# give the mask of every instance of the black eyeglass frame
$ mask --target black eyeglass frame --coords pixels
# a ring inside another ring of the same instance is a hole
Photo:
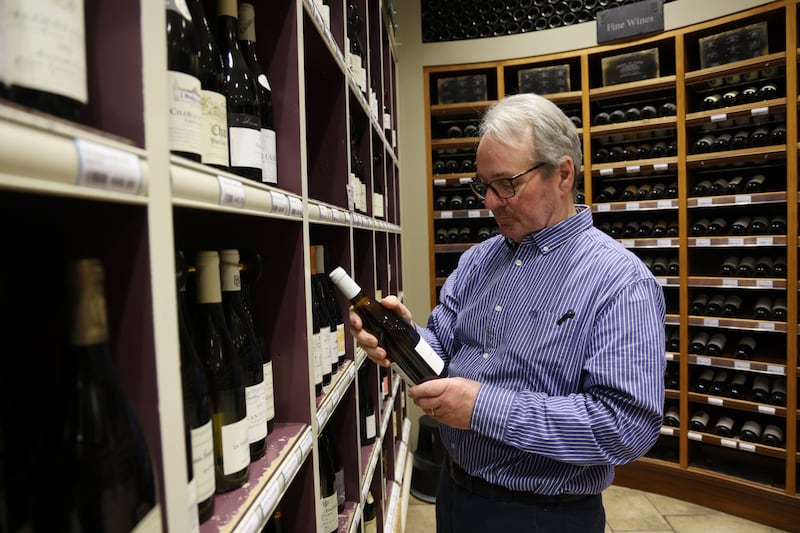
[[[538,169],[547,164],[548,163],[543,161],[536,164],[532,167],[509,178],[500,178],[487,183],[482,182],[476,175],[470,183],[471,190],[481,199],[485,199],[489,188],[499,199],[509,199],[514,197],[517,192],[513,181],[533,171]],[[511,189],[511,194],[507,195],[501,194],[492,184],[499,182],[508,182]]]

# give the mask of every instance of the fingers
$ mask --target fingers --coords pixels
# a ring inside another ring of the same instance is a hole
[[[378,365],[389,368],[391,364],[384,349],[379,346],[377,338],[363,329],[363,322],[352,306],[349,309],[349,319],[351,332],[357,343],[366,353],[368,357]]]

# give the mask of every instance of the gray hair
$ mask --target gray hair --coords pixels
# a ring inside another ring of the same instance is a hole
[[[581,169],[582,155],[581,141],[576,128],[572,121],[552,102],[536,94],[527,93],[507,96],[489,108],[482,118],[479,132],[481,137],[486,136],[506,146],[528,151],[531,162],[545,162],[556,167],[564,156],[570,156],[574,162],[576,181]]]

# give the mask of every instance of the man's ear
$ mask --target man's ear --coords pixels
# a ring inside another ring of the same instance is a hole
[[[576,172],[572,158],[569,156],[564,156],[559,162],[558,166],[559,180],[559,188],[563,190],[567,190],[571,192],[573,188]]]

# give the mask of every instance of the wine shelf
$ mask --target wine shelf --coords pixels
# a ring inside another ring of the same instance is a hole
[[[531,57],[424,67],[429,195],[434,202],[446,187],[466,186],[473,175],[433,173],[433,161],[446,158],[436,151],[474,147],[477,139],[444,139],[444,122],[453,118],[477,123],[487,106],[506,95],[518,92],[517,75],[522,69],[568,65],[571,85],[562,93],[544,95],[570,115],[578,116],[584,156],[583,182],[579,190],[591,208],[596,225],[613,234],[622,245],[660,269],[655,279],[664,289],[667,306],[665,325],[679,333],[680,348],[665,355],[687,386],[686,378],[706,366],[786,378],[788,408],[696,393],[683,389],[667,389],[664,398],[680,409],[681,427],[663,426],[662,437],[651,456],[617,469],[619,483],[693,501],[791,531],[800,519],[800,469],[798,385],[798,325],[790,318],[789,322],[751,319],[751,300],[765,295],[786,298],[788,317],[798,315],[798,151],[798,65],[800,32],[797,28],[798,0],[776,0],[703,22],[628,41]],[[691,404],[780,419],[785,433],[784,449],[687,430]],[[429,206],[430,301],[433,306],[447,277],[442,273],[474,242],[437,242],[437,228],[459,227],[446,220],[490,225],[492,212],[484,210],[441,211]],[[715,34],[761,22],[769,29],[769,51],[758,57],[702,68],[700,40]],[[603,86],[601,60],[618,54],[655,49],[659,57],[659,72],[652,79]],[[758,338],[759,350],[752,360],[688,353],[693,332],[700,329],[730,335],[735,332]],[[775,233],[703,235],[691,227],[706,219],[722,218],[730,224],[744,215],[785,219],[786,229]],[[778,129],[770,144],[695,154],[694,144],[704,136],[765,128],[770,131],[785,124],[785,142]],[[485,76],[488,99],[475,103],[436,104],[437,82],[446,76]],[[689,313],[692,294],[716,289],[727,295],[738,292],[748,301],[740,318],[702,316]],[[727,256],[786,259],[786,276],[751,277],[715,275]],[[621,201],[623,190],[644,185],[677,185],[675,196]],[[730,180],[738,175],[744,179],[739,189],[723,189],[725,194],[699,196],[701,181]],[[640,223],[667,220],[670,236],[636,236]],[[724,99],[721,94],[755,87],[759,99]],[[628,109],[663,105],[662,114],[641,119]],[[669,156],[650,158],[651,145],[662,140]],[[707,109],[717,93],[731,106]],[[757,173],[767,177],[760,186],[743,187]],[[610,162],[601,147],[622,160]],[[669,262],[669,274],[663,273],[662,256]],[[749,504],[732,506],[729,502],[743,498]],[[616,111],[615,123],[601,123],[609,118]]]

